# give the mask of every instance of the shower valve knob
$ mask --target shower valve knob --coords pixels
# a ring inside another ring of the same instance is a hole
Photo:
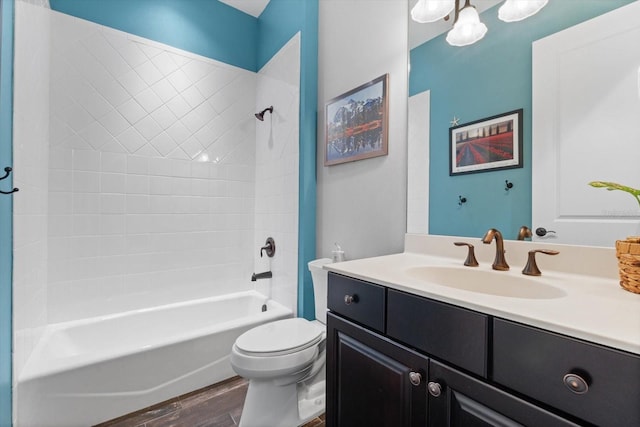
[[[276,248],[274,239],[272,237],[268,237],[266,241],[265,246],[261,247],[260,252],[260,257],[263,257],[263,251],[269,257],[273,257],[275,254]]]

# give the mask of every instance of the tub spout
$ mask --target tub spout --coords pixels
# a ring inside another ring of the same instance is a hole
[[[251,281],[255,281],[261,279],[272,278],[272,272],[270,271],[266,271],[268,272],[257,273],[253,273],[251,277]]]

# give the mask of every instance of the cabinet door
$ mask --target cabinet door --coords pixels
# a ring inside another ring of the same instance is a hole
[[[328,331],[327,342],[327,425],[337,427],[395,427],[426,426],[427,397],[426,385],[428,359],[412,351],[399,346],[386,338],[371,332],[355,324],[329,313],[327,324]]]
[[[429,399],[429,427],[489,427],[543,426],[547,427],[560,426],[575,426],[579,425],[543,409],[443,364],[431,360],[429,367],[429,379],[428,388],[431,395]]]

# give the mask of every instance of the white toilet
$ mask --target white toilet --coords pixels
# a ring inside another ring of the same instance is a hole
[[[315,299],[316,320],[310,321],[300,318],[285,319],[261,325],[246,332],[237,338],[231,353],[231,365],[237,374],[249,380],[249,385],[240,422],[240,427],[293,427],[298,426],[322,414],[325,409],[325,363],[327,276],[327,271],[322,269],[323,264],[331,263],[331,259],[319,259],[307,263],[312,275]]]

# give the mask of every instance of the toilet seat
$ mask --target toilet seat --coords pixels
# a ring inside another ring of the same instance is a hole
[[[301,318],[293,318],[273,322],[261,325],[246,332],[239,337],[233,347],[231,355],[231,363],[237,373],[246,378],[266,378],[297,373],[303,374],[305,370],[309,369],[322,350],[320,345],[326,337],[325,329],[317,324]]]
[[[290,354],[298,352],[315,345],[323,339],[323,334],[324,330],[319,328],[308,320],[300,318],[291,318],[265,324],[256,327],[242,334],[235,342],[235,347],[242,353],[250,356],[259,357],[269,357]]]

